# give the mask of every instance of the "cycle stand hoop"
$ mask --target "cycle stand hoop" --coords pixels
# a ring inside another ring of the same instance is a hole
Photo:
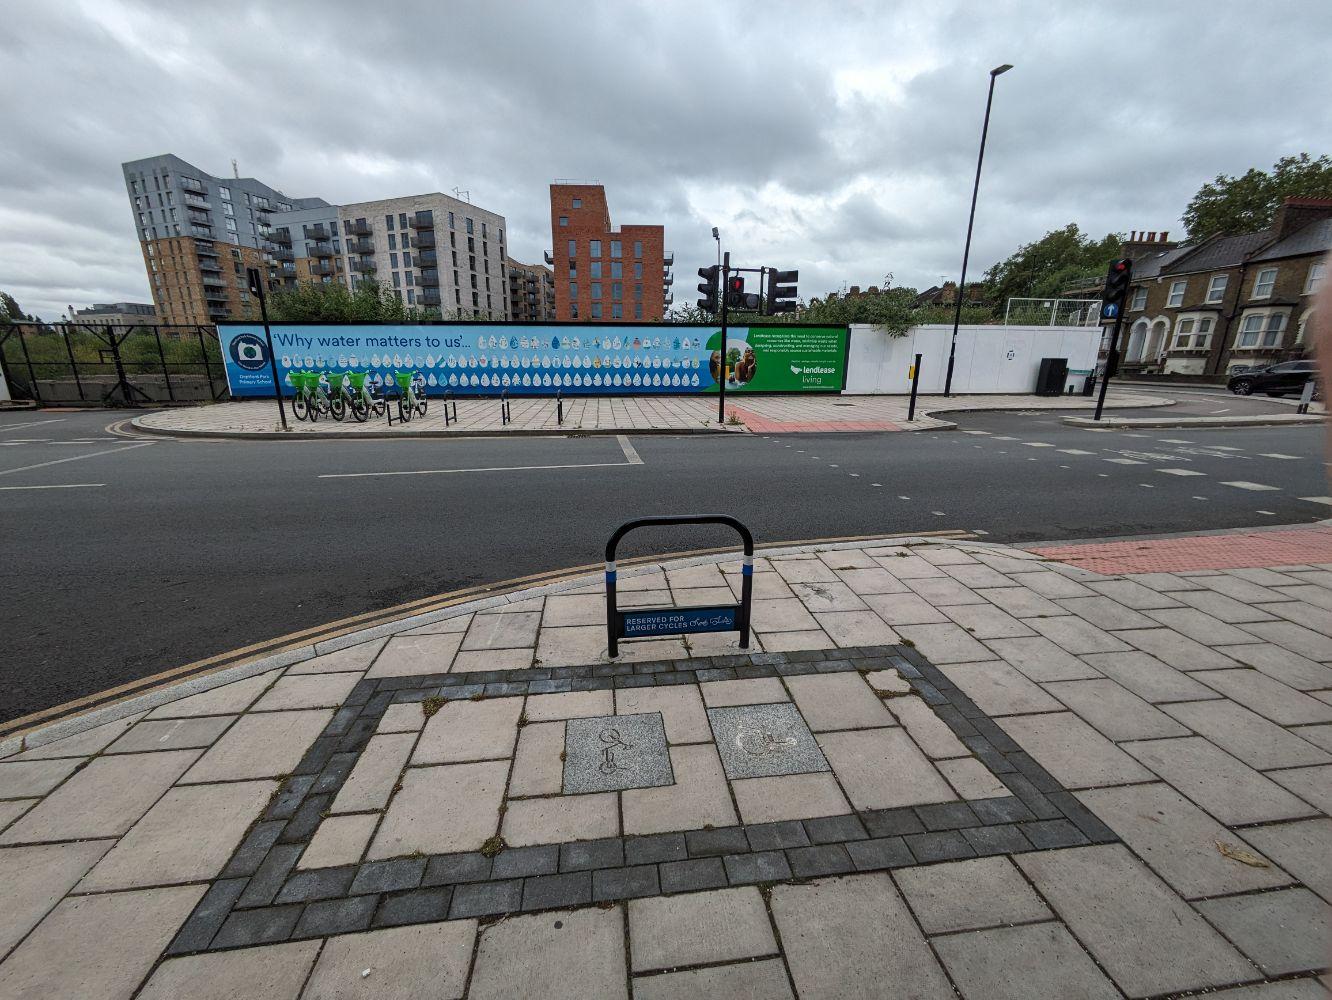
[[[740,633],[740,648],[749,649],[754,545],[751,531],[737,519],[728,515],[668,515],[635,519],[622,524],[612,535],[606,545],[605,566],[608,653],[610,658],[617,658],[619,640],[694,633],[736,631]],[[616,548],[625,535],[639,527],[719,524],[733,528],[741,537],[743,545],[742,584],[740,603],[735,604],[682,607],[651,607],[620,610],[616,602]]]

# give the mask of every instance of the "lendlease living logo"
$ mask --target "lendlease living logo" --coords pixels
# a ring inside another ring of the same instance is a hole
[[[827,375],[836,374],[836,369],[825,366],[808,366],[802,367],[795,365],[791,365],[790,369],[793,375]]]

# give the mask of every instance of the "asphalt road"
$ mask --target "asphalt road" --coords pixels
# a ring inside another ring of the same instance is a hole
[[[760,542],[939,529],[983,530],[992,540],[1020,542],[1316,521],[1332,513],[1327,504],[1301,498],[1328,496],[1321,426],[1134,432],[1071,429],[1049,411],[962,415],[960,432],[754,436],[283,442],[201,441],[118,437],[105,430],[114,413],[38,411],[0,413],[0,637],[0,719],[10,719],[200,658],[347,616],[450,590],[600,560],[606,538],[619,523],[644,514],[723,511],[743,518]],[[662,530],[631,535],[620,556],[731,543],[725,532]]]

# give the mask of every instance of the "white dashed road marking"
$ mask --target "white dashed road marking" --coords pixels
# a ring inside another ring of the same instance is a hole
[[[1079,449],[1059,449],[1060,452],[1066,454],[1082,456],[1095,454],[1095,452]]]
[[[1193,442],[1189,440],[1179,439],[1157,439],[1158,443],[1177,444],[1192,444]]]
[[[1332,497],[1324,496],[1311,496],[1309,497],[1301,497],[1299,499],[1309,502],[1332,506]]]
[[[1156,472],[1178,476],[1203,476],[1207,474],[1195,470],[1179,468],[1163,468],[1155,470]]]
[[[1244,481],[1222,482],[1223,485],[1251,491],[1276,491],[1280,488],[1268,485]]]
[[[1054,447],[1053,444],[1041,442],[1023,442],[1026,446],[1038,448]]]
[[[1136,459],[1118,458],[1104,459],[1104,460],[1111,463],[1126,465],[1132,465],[1147,464]]]
[[[986,431],[982,430],[964,430],[963,433],[975,435],[990,435],[991,432]]]
[[[1259,457],[1265,457],[1274,459],[1295,460],[1299,458],[1299,456],[1277,453],[1262,453]]]

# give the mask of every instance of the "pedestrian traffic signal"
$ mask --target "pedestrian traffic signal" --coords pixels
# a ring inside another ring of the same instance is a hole
[[[1110,264],[1106,277],[1103,298],[1105,304],[1115,304],[1121,308],[1127,296],[1132,278],[1132,261],[1128,259],[1117,259]],[[1121,310],[1115,310],[1111,317],[1116,314]]]
[[[767,271],[768,284],[764,312],[769,315],[795,311],[797,307],[795,300],[797,293],[796,283],[799,275],[797,270],[781,271],[770,268]]]
[[[714,265],[698,269],[698,275],[706,280],[697,284],[697,289],[704,297],[700,298],[697,303],[699,309],[711,313],[716,313],[718,309],[718,267]]]

